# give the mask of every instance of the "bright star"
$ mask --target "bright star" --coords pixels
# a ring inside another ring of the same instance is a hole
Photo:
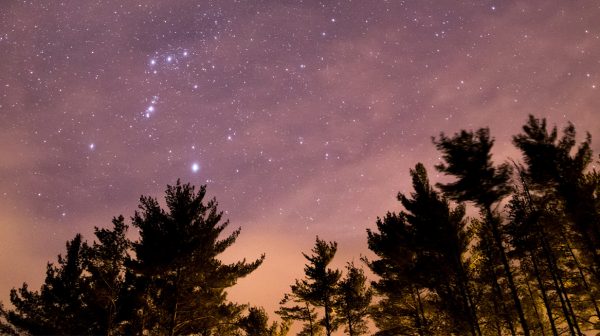
[[[89,144],[89,147],[92,151],[95,147],[95,144],[94,143],[90,143],[92,144]]]
[[[197,173],[200,169],[200,167],[198,163],[193,163],[191,167],[192,172]]]

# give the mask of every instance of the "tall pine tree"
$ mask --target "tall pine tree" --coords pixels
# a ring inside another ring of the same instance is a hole
[[[431,316],[426,316],[423,301],[424,288],[419,281],[419,277],[416,271],[418,263],[416,249],[414,245],[414,231],[407,221],[404,213],[394,213],[388,212],[384,218],[378,218],[376,223],[377,227],[376,231],[367,229],[369,249],[378,257],[373,260],[364,259],[372,272],[380,278],[376,281],[372,281],[372,285],[378,297],[377,303],[372,307],[371,315],[379,331],[377,335],[415,335],[423,336],[427,334]]]
[[[450,333],[480,335],[475,303],[464,259],[470,238],[463,219],[465,210],[462,205],[452,210],[447,200],[439,195],[430,185],[425,168],[422,164],[417,164],[410,172],[412,178],[414,191],[409,197],[399,193],[398,198],[406,210],[398,214],[388,213],[384,219],[377,222],[378,233],[368,230],[369,247],[380,259],[367,262],[372,271],[381,278],[373,285],[382,299],[375,307],[374,314],[375,321],[383,334],[443,334]]]
[[[249,307],[248,314],[240,319],[239,324],[244,333],[245,336],[285,336],[289,330],[289,326],[286,322],[280,323],[277,322],[269,323],[269,317],[263,308],[257,307]]]
[[[15,308],[8,313],[9,320],[16,326],[32,334],[58,334],[62,335],[77,334],[103,334],[105,331],[97,320],[97,316],[92,308],[91,300],[92,292],[89,285],[89,278],[84,273],[88,260],[85,252],[88,248],[81,235],[77,234],[74,238],[66,243],[67,256],[59,255],[57,265],[48,262],[45,281],[39,292],[30,291],[26,283],[19,290],[13,289],[10,294],[10,299]]]
[[[292,295],[287,298],[293,297],[306,307],[299,306],[283,308],[281,312],[285,314],[294,313],[295,314],[300,313],[298,317],[307,320],[311,323],[310,329],[313,336],[312,315],[310,305],[323,308],[323,317],[319,322],[324,329],[327,336],[330,336],[339,326],[339,321],[336,317],[334,309],[335,305],[335,297],[339,280],[341,276],[340,271],[331,269],[328,266],[334,257],[337,250],[337,242],[327,242],[316,237],[315,245],[312,250],[313,255],[303,254],[309,263],[305,265],[304,271],[306,276],[306,279],[296,280],[295,284],[291,286]],[[283,304],[287,303],[289,300],[284,299]]]
[[[142,305],[138,308],[141,332],[146,331],[152,334],[165,334],[169,335],[195,333],[205,336],[210,335],[220,335],[233,333],[243,307],[227,301],[226,289],[234,285],[239,278],[248,275],[258,267],[264,259],[264,255],[259,259],[249,263],[244,260],[231,264],[225,264],[217,257],[235,242],[240,232],[239,228],[222,239],[218,239],[230,222],[222,220],[222,212],[218,211],[215,199],[205,202],[206,187],[202,185],[197,193],[191,184],[181,184],[178,180],[176,185],[167,187],[165,199],[167,210],[163,210],[156,199],[142,196],[140,200],[140,211],[136,212],[133,218],[133,225],[139,229],[140,239],[133,244],[135,259],[132,265],[138,279],[138,292],[142,299]]]
[[[464,130],[450,138],[442,133],[438,139],[434,139],[434,143],[439,151],[442,152],[443,163],[438,164],[436,168],[441,172],[456,177],[456,181],[438,185],[442,191],[451,198],[457,201],[470,201],[476,204],[485,215],[485,221],[491,233],[493,247],[499,256],[512,300],[523,332],[526,336],[530,334],[528,325],[517,287],[515,283],[514,276],[503,242],[504,241],[500,218],[493,213],[492,208],[512,191],[509,184],[511,173],[511,167],[505,163],[495,167],[491,160],[491,151],[494,141],[490,136],[489,129],[482,128],[474,132]]]
[[[363,270],[357,267],[352,263],[348,263],[346,267],[346,274],[344,278],[340,280],[336,297],[335,308],[340,321],[345,325],[344,331],[350,336],[362,335],[368,333],[367,318],[373,295],[372,289],[368,287],[367,280]]]
[[[125,286],[126,264],[130,259],[129,255],[131,243],[126,236],[128,227],[124,222],[124,217],[120,216],[112,219],[113,229],[95,227],[95,235],[97,239],[87,250],[87,257],[88,261],[87,270],[89,277],[90,288],[93,293],[90,304],[92,309],[96,309],[96,315],[100,317],[97,322],[106,335],[120,334],[124,331],[119,324],[123,322],[124,315],[130,315],[123,311],[123,306],[126,301],[124,294]]]

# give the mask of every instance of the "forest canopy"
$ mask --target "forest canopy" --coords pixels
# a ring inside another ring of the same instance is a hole
[[[111,227],[94,229],[95,238],[90,244],[79,233],[66,243],[66,252],[47,264],[45,281],[38,290],[31,290],[26,282],[10,291],[11,308],[0,307],[0,332],[5,334],[58,335],[180,335],[287,335],[293,323],[301,324],[298,335],[331,335],[336,332],[351,335],[577,335],[600,330],[600,173],[595,169],[590,133],[578,144],[574,125],[569,124],[561,130],[548,126],[546,120],[530,116],[512,142],[523,156],[519,161],[492,160],[494,141],[490,129],[463,130],[451,135],[442,133],[432,139],[442,159],[433,169],[449,177],[446,183],[431,184],[427,168],[419,162],[409,171],[413,192],[396,195],[401,209],[378,216],[375,227],[366,230],[366,241],[374,257],[362,257],[360,265],[350,261],[343,270],[330,267],[338,248],[337,242],[316,238],[313,249],[305,254],[304,277],[291,283],[289,292],[282,293],[277,321],[271,321],[264,308],[230,302],[226,293],[239,279],[248,276],[265,262],[265,256],[226,264],[218,257],[237,241],[241,228],[224,235],[229,225],[215,199],[206,199],[206,186],[197,187],[178,181],[166,188],[164,209],[154,197],[142,196],[129,224],[122,215],[113,218]],[[130,226],[140,232],[134,241],[127,236]],[[478,215],[467,217],[467,207],[473,207]],[[362,265],[374,275],[369,280]]]

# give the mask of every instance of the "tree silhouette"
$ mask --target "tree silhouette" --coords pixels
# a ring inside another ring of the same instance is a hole
[[[432,187],[425,168],[420,162],[410,172],[413,190],[410,194],[397,193],[403,210],[377,218],[375,229],[367,229],[368,247],[376,256],[362,259],[377,278],[368,284],[363,270],[348,262],[345,274],[329,267],[337,251],[337,243],[317,238],[310,254],[305,253],[304,278],[295,280],[276,312],[284,322],[270,322],[264,309],[227,300],[227,289],[262,265],[264,255],[255,261],[224,264],[218,257],[236,242],[240,228],[226,234],[229,222],[223,219],[214,199],[205,201],[206,187],[195,188],[179,181],[166,189],[164,209],[156,198],[143,196],[131,222],[140,234],[136,241],[128,240],[124,216],[114,217],[110,228],[94,228],[95,240],[90,246],[79,233],[66,243],[66,254],[46,266],[46,278],[39,291],[30,290],[27,283],[9,293],[13,309],[7,311],[0,303],[0,333],[42,335],[105,334],[284,336],[294,320],[304,323],[300,336],[331,335],[342,326],[348,335],[366,335],[369,316],[379,330],[374,335],[563,335],[581,335],[600,328],[600,173],[592,167],[591,135],[576,147],[576,129],[569,123],[560,137],[556,127],[549,130],[544,119],[529,118],[513,142],[523,154],[523,163],[494,165],[490,154],[494,143],[487,128],[457,133],[450,137],[442,133],[432,141],[443,156],[437,170],[456,179]],[[480,214],[467,219],[465,202],[473,202]]]
[[[588,133],[584,142],[575,150],[576,138],[575,127],[570,123],[563,131],[563,135],[559,140],[556,127],[548,131],[545,119],[538,119],[530,115],[527,123],[523,127],[523,133],[513,137],[514,144],[522,151],[526,167],[524,175],[531,183],[533,191],[541,191],[562,200],[565,212],[572,218],[572,230],[578,234],[578,240],[582,242],[585,251],[592,261],[591,269],[596,278],[595,282],[600,284],[600,228],[600,199],[598,195],[598,175],[596,171],[587,172],[588,167],[592,160],[593,153],[591,149],[591,135]]]
[[[460,205],[454,209],[450,208],[449,202],[431,187],[425,167],[419,163],[410,171],[414,192],[409,197],[399,193],[398,198],[406,210],[406,219],[413,229],[419,267],[421,284],[439,296],[438,306],[451,318],[450,325],[454,332],[461,334],[470,333],[475,335],[480,334],[475,305],[471,293],[465,264],[463,260],[467,251],[470,236],[466,229],[466,223],[463,218],[465,214],[465,207]]]
[[[241,318],[239,323],[246,336],[283,336],[287,334],[289,327],[286,323],[280,323],[274,322],[269,325],[269,317],[263,308],[255,307],[250,307],[247,315]]]
[[[521,217],[531,218],[532,227],[537,231],[542,250],[557,298],[560,302],[560,310],[571,333],[576,334],[595,317],[600,319],[600,310],[598,302],[600,277],[598,272],[600,240],[600,203],[597,190],[600,185],[597,172],[589,169],[592,156],[590,135],[575,149],[576,137],[575,127],[569,123],[559,138],[556,126],[549,131],[545,119],[538,119],[530,115],[528,121],[523,127],[523,133],[513,137],[513,143],[523,152],[525,166],[520,168],[520,177],[525,189],[527,208],[520,212]]]
[[[40,292],[29,290],[26,283],[19,290],[11,289],[10,299],[15,308],[8,313],[9,320],[17,326],[33,334],[96,334],[106,332],[97,321],[90,304],[91,293],[88,278],[82,276],[87,262],[85,252],[87,245],[82,239],[81,235],[77,234],[74,238],[66,243],[66,258],[59,254],[57,265],[48,262],[45,281],[41,288]]]
[[[284,298],[280,302],[280,307],[276,312],[286,323],[290,323],[294,321],[300,321],[304,324],[301,332],[297,335],[302,336],[314,336],[321,335],[323,327],[319,324],[317,322],[318,315],[315,308],[310,303],[299,297],[292,292],[284,294]]]
[[[382,278],[373,285],[383,299],[376,307],[374,317],[383,334],[387,332],[398,333],[417,333],[421,335],[432,333],[480,334],[475,304],[464,260],[470,237],[463,220],[465,209],[461,206],[451,209],[448,201],[431,187],[424,166],[419,163],[410,172],[412,178],[414,191],[409,197],[398,193],[398,199],[406,210],[398,214],[388,213],[384,219],[377,222],[378,232],[368,230],[369,247],[380,259],[368,262],[371,270]],[[407,315],[404,319],[392,317],[402,311]],[[403,320],[409,323],[396,323]]]
[[[15,336],[21,334],[21,333],[13,324],[8,321],[8,313],[4,307],[4,306],[1,301],[0,304],[0,334],[5,335]]]
[[[176,185],[167,187],[165,199],[168,212],[162,209],[155,198],[141,196],[140,211],[136,211],[132,224],[139,229],[140,239],[132,244],[136,258],[131,264],[138,278],[138,290],[143,298],[139,317],[142,321],[142,329],[151,332],[171,335],[187,333],[196,333],[202,335],[217,335],[231,333],[243,307],[226,301],[225,289],[234,285],[238,278],[246,276],[257,268],[264,259],[264,255],[259,259],[249,263],[244,260],[231,264],[223,264],[217,257],[235,242],[240,232],[239,228],[220,241],[219,236],[228,225],[229,221],[222,221],[222,212],[218,211],[215,199],[204,204],[206,189],[203,185],[197,193],[191,184],[181,184],[178,180]]]
[[[529,336],[529,329],[514,278],[503,243],[502,233],[500,229],[500,218],[493,213],[492,206],[500,201],[512,191],[509,184],[511,172],[510,164],[505,163],[495,167],[491,160],[491,151],[494,141],[490,138],[489,129],[484,128],[471,132],[463,130],[450,138],[441,133],[439,139],[433,139],[438,150],[442,152],[443,163],[436,165],[438,171],[458,178],[453,182],[438,185],[442,191],[452,199],[462,202],[471,201],[478,205],[485,215],[487,224],[492,235],[494,247],[500,258],[513,302],[524,334]]]
[[[346,275],[339,283],[335,306],[337,314],[341,322],[345,324],[345,330],[350,336],[367,334],[368,330],[366,320],[368,313],[368,309],[371,303],[373,295],[372,289],[368,288],[367,279],[362,269],[358,268],[352,263],[348,263],[346,267]]]
[[[412,227],[407,223],[406,214],[387,213],[383,219],[377,218],[377,232],[367,229],[369,249],[375,253],[378,259],[372,260],[364,259],[373,273],[380,278],[371,284],[379,297],[378,301],[372,308],[372,316],[376,325],[380,330],[376,335],[395,335],[400,334],[412,335],[417,334],[422,336],[428,333],[427,329],[430,322],[430,316],[426,316],[423,301],[424,289],[420,282],[416,271],[417,265],[417,255],[413,237],[414,233]]]
[[[341,274],[339,270],[333,270],[327,267],[334,257],[337,250],[337,243],[323,241],[317,235],[315,245],[312,250],[312,255],[303,254],[309,263],[305,265],[304,271],[307,278],[300,280],[296,280],[295,284],[291,286],[292,297],[305,304],[306,308],[300,306],[292,307],[292,311],[285,309],[281,312],[291,317],[290,312],[305,312],[298,316],[304,320],[308,319],[312,325],[312,315],[309,304],[316,307],[323,307],[324,316],[319,323],[325,328],[326,335],[330,336],[332,332],[338,328],[339,322],[334,313],[335,299],[338,284]],[[284,298],[283,304],[289,301]]]
[[[112,230],[95,227],[95,235],[98,241],[94,241],[91,247],[87,249],[87,260],[88,258],[87,270],[89,273],[89,278],[90,290],[94,293],[91,297],[91,307],[95,307],[97,316],[104,316],[104,320],[100,318],[98,322],[107,335],[112,335],[118,333],[118,323],[123,321],[117,321],[118,315],[122,315],[121,309],[123,304],[122,299],[125,283],[126,263],[129,259],[129,252],[131,244],[126,235],[128,227],[124,222],[124,217],[120,216],[112,219],[113,226]]]

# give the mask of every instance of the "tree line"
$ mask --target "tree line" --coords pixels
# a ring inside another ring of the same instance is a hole
[[[494,141],[488,128],[461,131],[450,136],[443,133],[431,140],[442,156],[435,170],[450,177],[450,182],[431,185],[425,166],[419,162],[410,172],[413,190],[409,195],[399,193],[397,197],[402,209],[377,218],[375,229],[367,229],[368,246],[375,256],[360,260],[375,276],[370,282],[361,267],[349,262],[343,271],[329,267],[337,251],[337,243],[316,238],[315,245],[305,256],[304,277],[296,280],[282,299],[277,313],[282,322],[272,322],[263,308],[234,303],[227,299],[227,289],[259,267],[266,256],[225,265],[218,257],[238,238],[240,228],[222,237],[230,222],[223,219],[214,199],[205,201],[206,187],[179,183],[166,189],[164,210],[155,198],[143,196],[130,224],[140,232],[135,242],[127,237],[128,227],[122,215],[113,219],[111,228],[95,228],[95,240],[89,245],[79,234],[66,243],[66,254],[46,266],[46,279],[39,290],[31,291],[26,283],[10,292],[11,309],[0,308],[0,332],[37,334],[170,335],[189,334],[204,335],[275,336],[288,334],[292,323],[302,323],[301,335],[330,335],[339,329],[349,335],[537,335],[581,335],[600,328],[600,173],[595,169],[590,134],[578,145],[574,126],[570,123],[559,133],[556,127],[549,128],[545,120],[530,116],[520,132],[511,139],[522,155],[521,161],[494,163],[491,153]],[[472,206],[476,215],[467,216],[467,205]]]

